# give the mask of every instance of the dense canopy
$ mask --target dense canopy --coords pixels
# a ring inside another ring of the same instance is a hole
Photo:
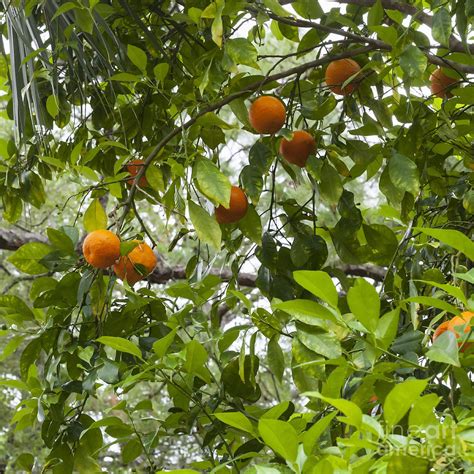
[[[0,218],[0,359],[4,365],[0,380],[0,458],[8,472],[162,472],[331,473],[470,472],[473,459],[473,377],[474,348],[472,330],[474,271],[474,86],[473,1],[318,0],[183,0],[179,1],[125,0],[8,0],[0,6],[1,49]]]

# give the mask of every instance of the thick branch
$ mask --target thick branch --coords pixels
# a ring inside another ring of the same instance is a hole
[[[431,28],[433,24],[433,17],[430,15],[418,9],[412,5],[405,3],[401,3],[390,0],[382,0],[382,5],[385,10],[396,10],[414,18],[419,22],[424,24]],[[474,53],[474,45],[468,45],[466,47],[452,34],[449,39],[449,49],[454,52],[466,53],[466,48],[470,53]],[[353,4],[368,7],[373,6],[376,2],[376,0],[337,0],[337,3]]]
[[[27,243],[34,242],[38,242],[47,243],[48,241],[46,238],[39,234],[23,231],[19,231],[0,229],[0,249],[13,251],[16,250],[23,245]]]
[[[391,0],[381,0],[381,4],[385,10],[395,10],[410,16],[420,23],[422,23],[431,28],[433,23],[433,17],[430,15],[418,9],[414,6],[407,3],[402,3]],[[464,46],[462,42],[453,35],[451,35],[449,39],[449,49],[454,52],[466,52],[466,47],[469,52],[474,54],[474,45],[470,45]],[[332,0],[332,3],[339,3],[356,5],[366,7],[372,7],[376,2],[376,0]],[[284,5],[294,3],[295,0],[280,0],[279,4]]]
[[[301,19],[296,19],[288,17],[282,17],[271,12],[267,12],[267,15],[271,18],[281,23],[287,24],[294,27],[311,28],[347,38],[358,43],[371,45],[375,49],[389,51],[393,50],[391,45],[380,40],[359,35],[337,28],[331,27],[312,21]],[[474,66],[462,64],[432,54],[425,50],[422,50],[430,63],[438,66],[451,68],[459,73],[470,74],[474,73]],[[257,10],[253,8],[248,9],[257,13]]]
[[[48,243],[47,239],[39,234],[24,231],[0,229],[0,250],[14,251],[26,243],[37,242]],[[155,270],[148,278],[151,283],[162,284],[172,280],[182,280],[187,279],[185,267],[181,266],[169,267],[165,264],[159,263]],[[340,268],[348,275],[361,276],[370,278],[377,281],[383,281],[385,274],[385,269],[374,265],[365,264],[367,265],[345,265]],[[256,275],[245,273],[240,273],[237,278],[237,281],[240,286],[252,288],[256,286]],[[230,270],[211,269],[210,274],[217,276],[223,281],[230,281],[234,276]]]

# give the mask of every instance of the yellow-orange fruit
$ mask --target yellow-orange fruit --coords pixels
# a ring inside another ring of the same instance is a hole
[[[300,167],[304,167],[309,156],[312,153],[316,150],[316,143],[314,138],[307,131],[295,131],[291,140],[282,139],[280,143],[280,153],[287,161]]]
[[[225,207],[221,205],[216,209],[215,213],[216,219],[219,224],[223,224],[234,223],[242,219],[245,215],[247,211],[248,207],[248,203],[247,198],[244,192],[240,188],[236,186],[232,186],[231,191],[231,195],[229,208],[225,208]]]
[[[459,332],[464,325],[464,334],[468,334],[471,330],[470,322],[474,314],[474,313],[469,311],[465,311],[458,316],[456,316],[450,320],[444,322],[438,326],[433,335],[433,342],[442,334],[447,331],[453,332],[459,341],[458,346],[462,345],[464,335],[460,334]],[[465,343],[460,351],[466,351],[473,343]]]
[[[137,159],[131,161],[127,163],[126,168],[129,173],[131,178],[126,181],[129,185],[133,185],[135,178],[141,169],[144,165],[144,160]],[[144,174],[140,179],[138,183],[139,187],[143,188],[148,186],[148,182]]]
[[[252,126],[258,133],[265,134],[273,134],[279,131],[284,125],[286,118],[286,110],[282,101],[275,97],[271,96],[261,96],[252,103],[249,112],[249,120]]]
[[[353,78],[351,82],[344,87],[342,87],[347,80],[359,72],[361,68],[357,62],[349,58],[332,61],[328,66],[325,73],[325,82],[332,92],[336,94],[345,96],[351,94],[358,87],[360,79],[356,77]]]
[[[451,86],[457,82],[457,80],[445,74],[441,68],[439,68],[434,71],[430,77],[430,81],[431,89],[432,94],[440,98],[449,98],[453,96],[449,90]]]
[[[85,260],[91,265],[96,268],[104,269],[114,264],[120,258],[120,240],[118,236],[109,230],[101,229],[103,230],[96,230],[88,234],[84,240],[82,249]]]
[[[152,249],[145,242],[134,240],[138,245],[127,254],[129,255],[121,256],[118,262],[113,267],[115,273],[117,277],[128,282],[132,286],[137,282],[149,275],[154,269],[157,262],[157,258]]]

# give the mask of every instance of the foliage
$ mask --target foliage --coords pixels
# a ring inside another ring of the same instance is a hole
[[[474,96],[471,34],[474,11],[470,1],[429,2],[422,5],[346,0],[332,9],[314,1],[79,1],[31,1],[3,2],[1,28],[9,46],[0,67],[6,106],[0,118],[15,121],[15,135],[0,138],[0,188],[3,221],[14,225],[48,207],[52,195],[75,206],[76,217],[40,226],[45,241],[30,241],[9,255],[8,262],[27,277],[28,286],[0,295],[4,359],[19,349],[18,368],[0,382],[22,398],[11,420],[16,432],[38,429],[46,455],[27,449],[10,466],[15,472],[40,468],[45,472],[155,472],[186,467],[183,472],[421,472],[467,472],[472,462],[472,369],[474,350],[472,331],[464,333],[461,351],[454,333],[446,330],[433,344],[430,339],[437,325],[466,310],[473,311],[473,112]],[[149,240],[165,260],[183,255],[186,279],[174,283],[127,286],[109,272],[92,269],[79,254],[84,232],[107,226],[121,236],[123,255],[134,238]],[[287,112],[285,127],[274,136],[258,136],[250,127],[247,111],[253,98],[263,94],[275,95],[284,102]],[[324,69],[333,59],[352,58],[362,67],[354,93],[335,96],[324,84]],[[283,160],[278,151],[281,138],[301,128],[316,138],[317,150],[302,169]],[[236,224],[218,225],[213,208],[229,203],[231,185],[239,185],[251,201],[246,216]],[[439,66],[459,80],[445,100],[429,95],[429,75]],[[145,160],[131,183],[125,164],[132,159]],[[80,191],[66,196],[57,183],[76,183]],[[242,282],[242,271],[257,266],[255,280]],[[171,237],[155,235],[165,224]],[[359,200],[361,190],[378,198]],[[161,453],[174,447],[185,456]],[[232,276],[224,279],[222,269],[230,269]]]

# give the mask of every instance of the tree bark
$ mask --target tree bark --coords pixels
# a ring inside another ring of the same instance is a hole
[[[0,250],[15,251],[23,245],[27,243],[35,242],[48,243],[47,238],[39,234],[22,230],[4,229],[0,229]],[[183,280],[187,278],[186,273],[185,266],[180,265],[172,267],[160,262],[148,279],[151,283],[162,284],[172,280]],[[343,265],[339,268],[348,275],[358,276],[370,278],[376,281],[383,281],[386,271],[383,267],[369,264],[361,265]],[[237,277],[237,282],[240,286],[252,288],[256,286],[256,275],[248,273],[239,273]],[[230,270],[214,268],[208,273],[219,277],[223,281],[230,281],[234,276]]]

